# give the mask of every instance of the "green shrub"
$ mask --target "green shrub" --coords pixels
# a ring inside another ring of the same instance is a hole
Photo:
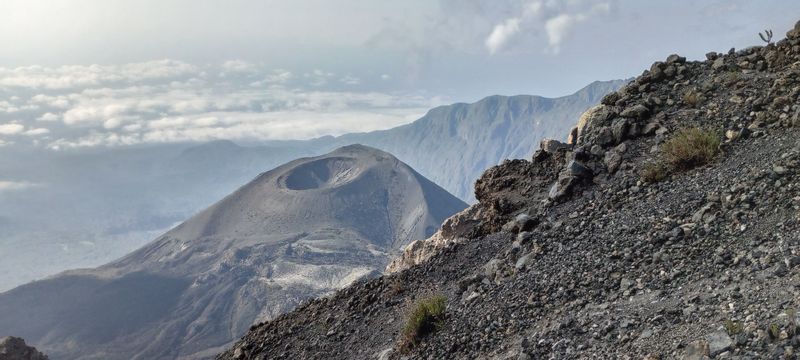
[[[687,170],[708,163],[718,154],[721,141],[719,135],[712,131],[696,128],[686,128],[679,131],[661,145],[657,160],[654,162],[645,164],[640,173],[642,181],[653,183],[664,179],[673,172]]]
[[[667,177],[669,172],[667,168],[660,162],[655,162],[651,163],[647,163],[639,174],[644,182],[653,183],[658,182],[662,180]]]
[[[687,128],[679,131],[669,139],[662,144],[661,149],[662,158],[672,169],[679,170],[687,170],[710,162],[719,152],[720,138],[715,132],[696,128]]]
[[[742,323],[738,321],[734,321],[729,319],[727,320],[726,320],[724,325],[727,331],[728,335],[733,336],[742,333],[744,328]]]
[[[442,295],[435,295],[423,298],[414,303],[408,314],[408,317],[402,331],[402,335],[400,347],[403,352],[407,352],[417,345],[422,338],[428,334],[433,332],[441,325],[446,309],[447,298]]]

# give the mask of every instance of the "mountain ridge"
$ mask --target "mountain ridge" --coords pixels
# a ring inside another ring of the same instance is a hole
[[[0,291],[32,279],[40,278],[69,268],[97,266],[121,257],[238,188],[261,172],[296,158],[323,154],[343,145],[360,143],[388,151],[429,179],[468,202],[473,198],[472,185],[482,171],[506,158],[529,158],[541,137],[562,137],[582,111],[599,102],[602,93],[617,89],[624,81],[594,82],[571,95],[552,99],[537,97],[536,104],[562,104],[545,113],[522,99],[535,97],[522,95],[512,97],[498,96],[489,100],[497,103],[502,114],[493,118],[489,116],[487,103],[468,112],[470,104],[465,103],[449,114],[447,106],[436,108],[441,120],[430,114],[422,121],[433,124],[429,132],[420,121],[405,126],[400,133],[389,130],[336,137],[329,136],[307,141],[270,141],[260,146],[246,146],[224,141],[196,145],[182,144],[158,145],[142,148],[110,148],[103,151],[87,150],[87,154],[76,151],[55,154],[39,151],[32,154],[4,151],[0,153],[0,162],[9,171],[37,187],[0,194],[0,221],[12,223],[15,227],[0,227],[6,241],[0,245],[0,253],[15,253],[13,258],[0,264],[0,273],[19,275],[0,278]],[[138,177],[122,176],[121,166]],[[90,186],[85,180],[86,172],[94,176]]]

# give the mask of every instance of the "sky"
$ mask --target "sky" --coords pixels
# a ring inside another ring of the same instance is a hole
[[[800,3],[795,0],[728,1],[570,0],[294,0],[288,1],[200,0],[2,0],[0,6],[0,146],[33,146],[58,151],[80,148],[226,139],[245,141],[306,138],[388,128],[413,121],[434,106],[457,102],[472,102],[489,95],[533,94],[552,97],[570,94],[593,81],[626,78],[639,74],[652,63],[674,53],[701,60],[706,52],[759,45],[758,31],[773,29],[777,40],[800,18]]]

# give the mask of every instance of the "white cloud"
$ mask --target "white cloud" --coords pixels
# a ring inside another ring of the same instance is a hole
[[[36,136],[48,134],[50,130],[46,128],[34,128],[36,129],[31,129],[24,132],[24,135],[31,136]]]
[[[262,69],[257,66],[239,61],[231,61],[218,65],[197,66],[166,60],[157,62],[111,66],[30,67],[15,71],[34,76],[27,82],[18,82],[16,86],[24,83],[37,90],[32,97],[21,96],[1,104],[28,110],[16,113],[14,122],[0,126],[0,133],[8,135],[26,135],[30,139],[14,137],[14,141],[57,149],[98,146],[122,146],[143,143],[186,141],[203,141],[213,139],[302,139],[331,134],[382,129],[412,121],[431,107],[442,104],[442,100],[434,97],[358,90],[364,86],[362,78],[350,73],[341,74],[319,69],[303,72],[299,76],[287,69]],[[256,72],[243,77],[208,75],[234,71],[248,71],[252,69]],[[0,91],[11,83],[4,69],[0,69]],[[391,78],[387,73],[379,77],[386,80]],[[11,136],[1,141],[7,144]]]
[[[507,18],[495,25],[492,31],[485,40],[485,45],[490,54],[495,54],[505,49],[512,39],[526,33],[533,35],[544,33],[547,39],[546,51],[555,54],[559,53],[562,46],[578,24],[587,20],[594,16],[605,15],[609,14],[611,10],[611,2],[591,2],[587,0],[555,1],[551,0],[545,2],[538,0],[530,2],[519,10],[519,15]]]
[[[229,73],[253,73],[257,71],[257,65],[241,60],[236,60],[229,60],[224,62],[221,66],[224,72]]]
[[[58,121],[60,120],[60,116],[50,112],[47,112],[35,119],[38,121],[51,122]]]
[[[340,83],[341,82],[347,85],[357,85],[361,83],[361,80],[357,77],[348,74],[340,78]]]
[[[521,20],[518,18],[510,18],[504,22],[495,26],[493,30],[485,42],[487,48],[491,54],[495,54],[497,52],[516,34],[520,31],[520,24]]]
[[[0,180],[0,192],[9,191],[14,191],[27,189],[33,187],[39,186],[41,185],[23,181],[14,181]]]
[[[10,123],[8,124],[0,124],[0,135],[11,135],[18,134],[24,131],[25,127],[22,125],[14,123]]]
[[[103,122],[103,128],[108,129],[114,129],[120,127],[122,123],[120,119],[118,118],[111,118]]]
[[[581,14],[574,15],[568,14],[560,14],[547,20],[545,24],[545,30],[548,38],[549,48],[555,53],[559,53],[561,45],[575,24],[584,20],[585,20],[586,16]]]
[[[56,89],[71,89],[110,84],[119,82],[128,83],[137,83],[154,80],[159,80],[183,77],[198,73],[198,68],[189,64],[172,60],[161,60],[155,61],[117,65],[70,65],[51,68],[37,65],[13,68],[0,68],[0,87],[9,88]]]

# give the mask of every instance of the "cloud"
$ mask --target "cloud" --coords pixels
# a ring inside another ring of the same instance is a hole
[[[21,181],[16,181],[0,180],[0,192],[11,191],[15,191],[24,190],[33,187],[41,186],[41,185],[29,182]]]
[[[491,33],[485,42],[487,48],[491,54],[494,54],[502,48],[510,39],[512,37],[520,31],[520,25],[521,19],[517,18],[510,18],[503,23],[496,25]]]
[[[36,136],[48,134],[50,130],[46,128],[34,128],[36,129],[31,129],[24,132],[24,135],[31,136]]]
[[[116,83],[127,83],[131,84],[157,80],[181,78],[198,72],[198,68],[187,63],[173,60],[160,60],[140,63],[132,63],[120,65],[67,65],[53,68],[36,65],[13,68],[6,68],[0,67],[0,88],[63,89],[71,89],[105,85]]]
[[[229,73],[253,73],[257,71],[257,65],[241,60],[229,60],[224,62],[221,66],[224,72]]]
[[[559,1],[548,1],[534,0],[516,10],[517,15],[505,18],[495,25],[492,31],[485,40],[484,44],[489,53],[493,55],[507,48],[513,39],[520,37],[524,34],[536,36],[542,33],[546,36],[547,42],[545,50],[550,53],[555,54],[559,53],[563,44],[570,36],[577,25],[594,17],[610,14],[612,6],[611,2],[602,2],[596,3],[585,0]]]
[[[0,70],[0,90],[23,95],[7,98],[8,104],[0,103],[0,109],[6,105],[26,110],[14,113],[14,119],[0,126],[0,134],[9,135],[2,143],[8,145],[11,141],[55,149],[101,146],[122,146],[146,143],[232,139],[263,140],[274,139],[303,139],[332,134],[383,129],[410,122],[432,107],[443,103],[443,99],[428,95],[422,96],[411,93],[387,93],[365,90],[368,81],[351,73],[338,74],[332,71],[320,69],[300,72],[301,76],[288,69],[268,69],[239,61],[199,66],[167,60],[115,66],[32,67],[17,71],[35,77],[26,81],[4,81]],[[252,71],[245,76],[222,76],[233,71]],[[74,75],[73,80],[65,81],[73,71],[98,75],[94,76]],[[22,85],[32,87],[27,91],[20,91]],[[379,79],[387,80],[392,77],[378,75]]]
[[[62,118],[60,116],[50,112],[47,112],[35,119],[38,121],[51,122],[58,121]]]
[[[283,69],[276,69],[272,71],[272,72],[265,76],[263,80],[254,82],[249,85],[255,87],[267,85],[281,84],[285,84],[294,78],[294,74],[290,71]]]
[[[357,85],[361,83],[361,80],[357,77],[348,74],[339,79],[341,83],[348,85]]]
[[[22,125],[14,123],[9,123],[11,124],[0,124],[0,135],[13,135],[18,134],[24,131],[25,127]]]
[[[572,14],[561,14],[549,19],[545,23],[545,29],[548,39],[549,47],[554,53],[558,53],[560,51],[560,47],[569,34],[572,28],[579,22],[585,20],[586,16],[582,14],[570,15]]]

